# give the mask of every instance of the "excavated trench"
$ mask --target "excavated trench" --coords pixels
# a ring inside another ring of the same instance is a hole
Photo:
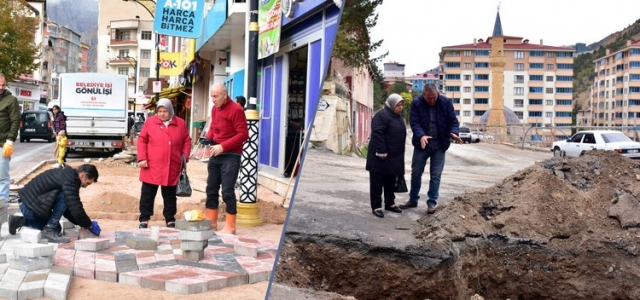
[[[288,231],[280,254],[275,281],[284,285],[330,292],[359,299],[469,299],[476,294],[488,299],[640,299],[640,167],[638,163],[614,154],[598,153],[580,159],[572,160],[554,159],[516,173],[493,187],[459,196],[433,216],[420,219],[413,232],[419,243],[404,249],[381,248],[360,241]]]

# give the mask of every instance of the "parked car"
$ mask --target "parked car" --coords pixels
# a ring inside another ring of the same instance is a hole
[[[55,141],[55,135],[53,127],[54,116],[49,110],[33,110],[31,111],[24,111],[21,116],[19,135],[20,142],[28,142],[32,139],[43,139],[49,142]]]
[[[459,130],[459,136],[463,142],[467,143],[471,143],[472,140],[471,131],[468,127],[460,127]]]
[[[471,134],[471,142],[477,143],[480,142],[481,138],[481,135],[484,133],[477,131],[472,131]]]
[[[474,131],[473,133],[472,131],[472,136],[475,134],[479,140],[494,140],[494,136],[493,136],[482,131]]]
[[[598,149],[613,151],[625,156],[632,158],[640,158],[640,142],[635,142],[623,133],[619,131],[607,130],[589,130],[587,131],[579,131],[570,138],[566,140],[554,142],[551,148],[555,157],[578,157],[591,150]]]

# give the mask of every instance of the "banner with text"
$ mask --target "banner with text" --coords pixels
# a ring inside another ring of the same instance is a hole
[[[156,33],[181,37],[192,38],[196,38],[201,35],[204,9],[204,0],[158,0],[156,3],[156,8],[154,22],[154,29]]]
[[[261,0],[260,2],[258,19],[259,33],[258,60],[269,56],[279,51],[282,15],[281,10],[281,0]]]
[[[182,57],[183,56],[181,52],[160,52],[160,76],[177,76],[181,74],[184,70],[183,66]]]

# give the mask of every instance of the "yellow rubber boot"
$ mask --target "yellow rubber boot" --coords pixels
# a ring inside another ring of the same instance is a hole
[[[224,234],[235,234],[236,232],[236,215],[227,213],[226,216],[225,227],[217,233]]]
[[[218,209],[212,209],[206,208],[205,211],[205,217],[207,220],[211,220],[211,226],[213,230],[217,230],[217,223],[218,213]]]

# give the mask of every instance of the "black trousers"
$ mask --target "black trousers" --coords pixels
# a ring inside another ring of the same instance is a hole
[[[145,222],[149,221],[154,212],[154,202],[157,192],[159,186],[143,182],[141,189],[140,205],[139,207],[140,211],[139,222]],[[175,222],[175,216],[177,212],[177,207],[176,186],[160,186],[162,195],[164,202],[163,214],[166,222]]]
[[[391,208],[395,203],[395,195],[394,191],[395,187],[396,176],[373,172],[370,172],[370,199],[372,211],[382,207],[382,196],[384,192],[384,196],[385,208]]]
[[[210,157],[208,163],[208,173],[206,191],[207,198],[206,199],[205,207],[211,209],[215,209],[219,208],[219,200],[220,196],[219,192],[221,189],[222,198],[226,205],[226,213],[233,214],[233,215],[237,214],[235,187],[241,165],[241,156],[236,154],[224,154]]]

